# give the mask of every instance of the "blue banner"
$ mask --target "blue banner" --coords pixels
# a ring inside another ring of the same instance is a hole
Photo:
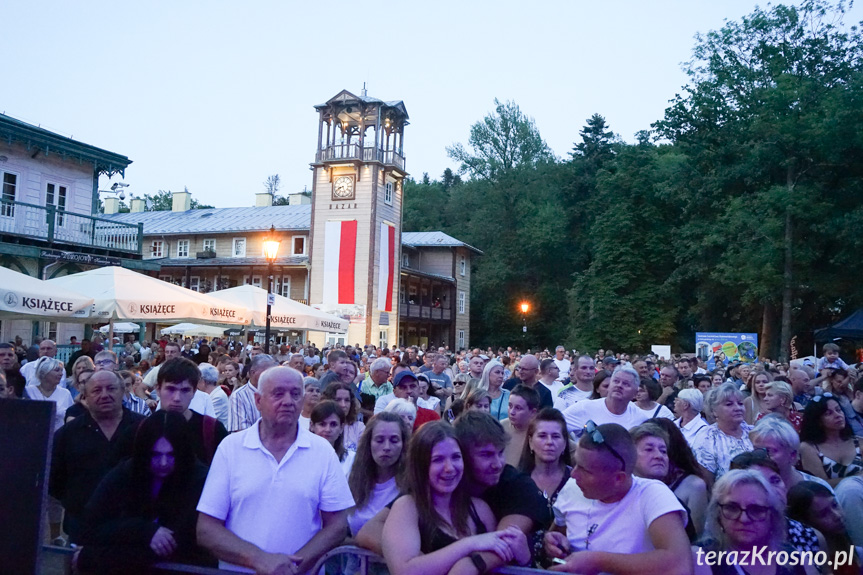
[[[725,366],[732,362],[755,363],[758,358],[758,336],[754,333],[716,333],[698,332],[696,336],[696,347],[695,352],[698,359],[706,362],[709,370],[714,369],[717,365]]]

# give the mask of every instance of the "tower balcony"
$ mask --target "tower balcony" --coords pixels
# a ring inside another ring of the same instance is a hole
[[[392,166],[401,171],[405,170],[405,158],[399,151],[391,150],[385,150],[372,146],[362,147],[358,144],[336,144],[317,151],[316,158],[316,163],[321,163],[343,161],[372,162],[378,162],[388,166]]]

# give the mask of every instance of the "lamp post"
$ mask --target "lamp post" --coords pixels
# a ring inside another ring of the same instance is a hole
[[[526,314],[529,312],[530,306],[529,302],[524,301],[519,305],[522,313],[523,323],[522,335],[523,345],[525,348],[524,354],[526,351],[526,337],[527,329],[526,318]]]
[[[273,284],[273,265],[277,257],[280,244],[280,241],[276,234],[275,226],[271,226],[268,236],[264,238],[263,244],[265,256],[268,263],[267,303],[266,314],[265,343],[264,349],[266,354],[270,354],[270,338],[271,308],[274,301],[274,296],[272,292]]]

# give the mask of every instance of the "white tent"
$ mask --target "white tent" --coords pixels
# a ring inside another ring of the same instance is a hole
[[[7,319],[35,319],[41,317],[48,319],[70,319],[74,321],[88,318],[94,299],[71,289],[60,289],[40,279],[23,274],[0,266],[0,317]]]
[[[113,323],[113,329],[114,333],[126,334],[129,333],[137,333],[140,331],[140,327],[138,324],[129,322],[121,322],[119,323]],[[110,330],[110,325],[106,325],[99,328],[99,331],[104,334],[108,334]]]
[[[57,289],[78,291],[94,299],[94,311],[91,322],[111,322],[118,320],[168,323],[178,321],[187,321],[225,325],[244,325],[248,320],[248,309],[233,304],[120,267],[113,266],[94,269],[71,275],[51,279],[46,282]]]
[[[271,310],[271,328],[278,330],[292,329],[297,330],[310,330],[334,333],[344,333],[348,331],[349,321],[273,293],[274,303]],[[234,305],[246,308],[249,312],[251,325],[262,327],[266,325],[267,290],[250,285],[245,285],[217,291],[210,294],[214,297]]]
[[[204,337],[222,337],[224,334],[224,330],[218,327],[187,323],[181,323],[176,325],[165,328],[159,331],[163,335],[199,336]]]

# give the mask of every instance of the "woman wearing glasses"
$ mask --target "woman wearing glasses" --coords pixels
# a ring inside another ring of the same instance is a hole
[[[859,443],[846,419],[840,404],[830,392],[812,398],[805,408],[800,432],[801,443],[800,448],[801,461],[804,469],[816,477],[826,480],[831,486],[836,487],[842,479],[863,473],[863,457]]]
[[[813,566],[798,566],[778,565],[775,560],[776,555],[769,552],[794,551],[783,543],[785,535],[784,507],[780,499],[760,473],[749,470],[733,470],[724,474],[714,485],[713,496],[707,511],[706,533],[709,538],[705,545],[696,551],[695,575],[801,575],[818,573]],[[708,566],[703,558],[711,551],[725,551],[723,555],[714,555],[716,565]],[[764,549],[762,556],[765,564],[752,560],[751,553],[754,548]],[[744,552],[749,561],[745,566],[741,564]],[[727,554],[734,551],[739,553]]]

